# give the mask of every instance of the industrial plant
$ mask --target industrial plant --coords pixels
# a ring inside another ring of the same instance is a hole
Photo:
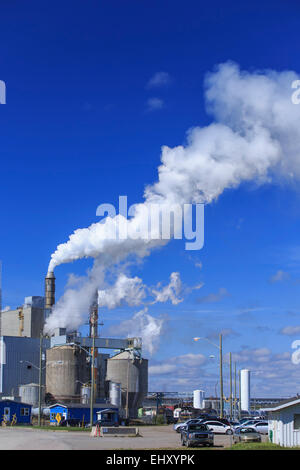
[[[0,311],[0,396],[3,400],[25,403],[39,410],[39,417],[45,409],[51,411],[52,406],[59,404],[69,410],[77,410],[77,415],[86,422],[95,421],[100,410],[110,410],[117,413],[119,421],[137,417],[138,412],[148,391],[148,360],[142,357],[142,342],[140,338],[110,338],[98,337],[98,302],[93,300],[89,313],[89,335],[83,336],[77,331],[68,332],[63,328],[58,328],[49,336],[44,335],[44,325],[55,304],[55,277],[52,271],[45,277],[45,291],[44,296],[25,297],[23,305],[14,310]],[[66,413],[64,417],[71,417],[70,413]],[[88,415],[91,408],[93,416]]]
[[[65,328],[56,327],[50,335],[45,334],[45,324],[55,306],[55,277],[53,272],[48,272],[45,281],[44,296],[25,297],[23,305],[13,309],[0,310],[0,401],[6,421],[11,421],[13,415],[19,413],[18,423],[27,422],[30,415],[37,415],[39,423],[42,416],[47,416],[51,424],[59,426],[61,419],[72,420],[82,424],[93,423],[105,415],[109,424],[126,424],[133,420],[141,420],[146,423],[157,422],[158,415],[168,423],[197,416],[200,412],[212,416],[228,417],[233,420],[250,415],[261,408],[277,405],[283,399],[253,399],[250,395],[250,369],[240,369],[237,380],[235,367],[234,386],[230,385],[231,392],[228,398],[223,395],[223,384],[219,396],[206,396],[205,391],[197,389],[187,393],[148,391],[148,360],[142,355],[142,341],[140,337],[124,338],[107,338],[99,336],[98,301],[96,292],[87,315],[89,319],[89,332],[85,337],[77,331],[69,331]]]

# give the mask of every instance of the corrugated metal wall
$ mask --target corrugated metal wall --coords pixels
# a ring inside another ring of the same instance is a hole
[[[273,430],[273,443],[286,447],[300,446],[300,430],[294,430],[294,414],[300,414],[300,404],[279,411],[271,413],[271,419],[269,425],[269,430]]]
[[[2,358],[2,364],[0,364],[0,372],[1,376],[0,381],[0,385],[2,382],[2,389],[0,393],[5,396],[18,396],[20,384],[21,385],[32,383],[38,383],[39,379],[39,356],[40,340],[36,338],[28,338],[4,336],[2,349],[4,350],[4,355]],[[43,348],[49,347],[49,340],[44,339]]]

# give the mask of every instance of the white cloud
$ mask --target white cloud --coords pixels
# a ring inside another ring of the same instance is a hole
[[[147,83],[146,88],[153,88],[165,86],[171,83],[171,79],[170,75],[166,72],[158,72],[154,74]]]
[[[156,111],[162,109],[164,106],[164,101],[161,99],[156,97],[152,97],[147,100],[147,105],[146,110],[150,112],[152,111]]]
[[[271,275],[270,282],[272,283],[281,282],[289,279],[290,277],[289,273],[286,272],[282,270],[278,270],[272,277]]]
[[[230,295],[227,290],[226,288],[220,288],[217,293],[211,293],[206,296],[197,299],[197,303],[209,303],[220,302],[224,298]]]
[[[291,336],[296,335],[300,335],[300,326],[286,326],[280,330],[280,332],[282,335]]]
[[[176,305],[184,300],[178,296],[182,293],[182,283],[178,272],[173,272],[170,276],[170,283],[166,286],[160,290],[152,289],[152,292],[155,297],[154,303],[159,302],[165,302],[169,300],[171,301],[173,305]],[[160,287],[160,283],[159,285],[156,287]]]

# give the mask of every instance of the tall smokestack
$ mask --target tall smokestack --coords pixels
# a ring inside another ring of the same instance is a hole
[[[92,303],[90,307],[90,312],[89,321],[90,331],[89,333],[90,337],[98,337],[98,293],[96,290]]]
[[[55,303],[55,277],[53,272],[48,272],[45,279],[45,309],[51,309],[52,307]]]

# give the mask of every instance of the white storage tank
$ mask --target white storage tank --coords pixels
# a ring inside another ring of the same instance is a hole
[[[80,392],[81,398],[81,404],[90,404],[91,389],[90,385],[82,385],[81,388],[81,394]]]
[[[114,382],[110,381],[109,386],[109,402],[114,405],[118,407],[120,410],[121,406],[122,392],[121,386],[121,383]]]
[[[194,390],[193,393],[193,407],[196,409],[200,409],[204,408],[204,406],[205,392],[202,390]]]
[[[240,390],[241,410],[250,412],[250,370],[246,369],[242,369],[240,372]]]
[[[31,383],[30,384],[22,385],[19,388],[19,395],[21,398],[21,402],[33,405],[33,406],[37,406],[39,402],[39,384]],[[41,398],[42,403],[44,400],[44,390],[43,392],[44,387],[42,387],[41,394],[42,392]]]

